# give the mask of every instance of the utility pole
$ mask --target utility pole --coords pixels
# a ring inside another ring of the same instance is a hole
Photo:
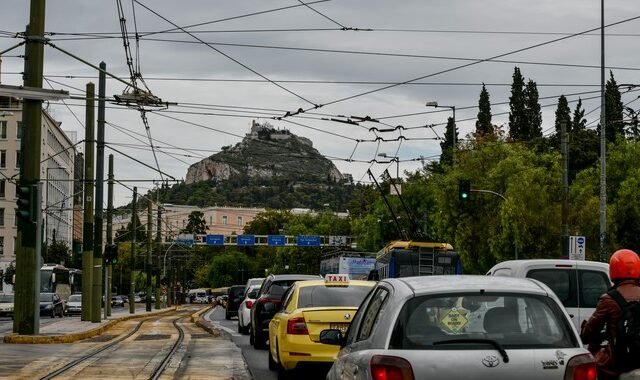
[[[93,280],[94,273],[93,268],[94,264],[93,253],[93,247],[94,223],[93,205],[94,183],[94,119],[95,87],[93,83],[87,83],[86,88],[87,97],[86,102],[85,135],[84,204],[83,231],[83,243],[82,266],[83,270],[81,319],[84,321],[93,321],[92,316],[93,304],[97,302],[99,311],[100,303],[100,297],[93,299]]]
[[[161,296],[166,297],[166,287],[160,283],[160,272],[161,248],[161,238],[162,240],[161,231],[162,233],[161,227],[162,223],[161,222],[161,207],[159,201],[159,196],[160,188],[158,188],[156,196],[157,214],[157,225],[156,246],[157,260],[158,264],[156,274],[156,299],[155,308],[160,309],[162,305],[161,304]],[[162,286],[163,294],[161,294],[160,290],[160,286]],[[162,302],[166,308],[166,300]]]
[[[129,302],[129,308],[130,314],[135,314],[135,265],[136,247],[137,223],[137,187],[134,187],[133,191],[132,208],[132,214],[131,219],[132,227],[131,250],[131,264],[130,279]]]
[[[606,250],[606,206],[607,202],[606,185],[606,119],[605,78],[605,47],[604,14],[604,0],[601,0],[601,88],[600,141],[600,157],[601,161],[600,184],[600,224],[599,255],[600,261],[604,262],[608,261]]]
[[[98,107],[97,130],[97,150],[95,176],[96,180],[95,189],[95,200],[94,235],[93,258],[93,278],[92,296],[93,300],[97,300],[101,298],[102,289],[103,265],[102,255],[103,237],[103,209],[104,187],[104,151],[105,119],[105,97],[106,75],[105,77],[106,64],[101,61],[100,66],[98,89]],[[100,303],[94,301],[92,309],[91,318],[92,322],[100,322]],[[110,304],[110,297],[109,300],[104,292],[104,313],[106,319],[107,311],[107,305]]]
[[[114,167],[114,158],[112,154],[109,155],[108,170],[107,215],[106,238],[108,246],[109,245],[113,244],[113,239],[112,235],[113,231],[113,205]],[[112,296],[111,291],[112,265],[106,265],[106,277],[105,286],[107,290],[107,295],[106,299],[110,300]],[[107,316],[111,316],[111,304],[110,301],[107,305]],[[119,292],[123,292],[120,288]]]
[[[569,246],[568,242],[569,238],[568,229],[568,216],[569,212],[568,199],[569,188],[568,173],[568,159],[569,161],[567,128],[566,121],[562,120],[561,123],[561,141],[562,163],[562,207],[561,211],[562,225],[562,239],[561,241],[562,257],[569,257]]]
[[[36,244],[36,236],[39,232],[36,223],[25,218],[18,218],[18,228],[16,240],[16,267],[15,304],[13,332],[26,335],[37,334],[39,326],[39,298],[34,299],[39,292],[39,283],[36,283],[36,272],[39,272]],[[40,177],[42,110],[42,100],[28,99],[24,98],[23,103],[23,122],[25,129],[21,139],[23,160],[20,171],[19,187],[28,186],[34,191]],[[30,18],[26,33],[26,40],[24,74],[24,86],[42,88],[43,75],[45,14],[45,0],[31,0],[30,7]]]
[[[153,225],[152,218],[152,203],[149,199],[147,210],[147,242],[146,265],[146,295],[145,299],[146,307],[146,311],[149,312],[152,310],[152,302],[151,298],[152,294],[152,283],[151,279],[152,275],[152,240]]]

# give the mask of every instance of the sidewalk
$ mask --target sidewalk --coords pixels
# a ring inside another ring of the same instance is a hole
[[[160,314],[175,310],[175,307],[165,308],[147,312],[144,306],[136,307],[136,314],[129,314],[128,307],[120,309],[112,310],[112,315],[106,319],[102,319],[100,323],[95,323],[88,321],[82,321],[77,317],[64,317],[52,323],[42,324],[38,335],[20,335],[8,333],[4,337],[4,343],[27,343],[38,344],[61,343],[69,343],[99,335],[112,326],[121,321],[144,316]]]

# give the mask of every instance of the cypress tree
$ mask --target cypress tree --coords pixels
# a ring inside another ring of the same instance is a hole
[[[537,138],[542,138],[542,121],[541,108],[539,102],[539,96],[536,83],[530,79],[527,83],[524,90],[525,104],[525,113],[526,117],[525,129],[523,133],[523,141],[531,141]]]
[[[441,149],[440,165],[446,165],[451,166],[453,163],[453,150],[454,132],[456,137],[456,142],[458,139],[458,132],[452,117],[449,117],[448,120],[445,133],[445,139],[440,143]]]
[[[491,134],[494,132],[493,127],[491,123],[492,116],[491,111],[490,98],[485,86],[483,82],[482,90],[480,94],[478,106],[479,110],[477,117],[476,126],[476,135],[481,136]]]
[[[555,126],[556,132],[559,136],[561,132],[561,123],[564,122],[568,133],[570,132],[572,122],[571,117],[571,111],[568,105],[568,101],[563,94],[558,100],[558,105],[555,114]]]
[[[513,80],[511,88],[509,124],[509,134],[512,140],[523,140],[526,121],[525,105],[524,82],[524,78],[521,73],[519,68],[515,66],[513,77],[512,75]]]
[[[585,130],[586,126],[586,119],[584,119],[585,111],[582,107],[582,102],[580,97],[579,100],[577,104],[573,114],[573,118],[571,127],[571,131]]]
[[[608,142],[615,142],[616,139],[620,137],[624,137],[624,130],[623,113],[624,107],[621,100],[621,95],[617,84],[611,71],[610,72],[610,78],[607,82],[605,88],[605,104],[606,108],[605,112],[606,124],[606,138]]]

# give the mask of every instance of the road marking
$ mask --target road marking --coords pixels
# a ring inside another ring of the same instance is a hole
[[[208,312],[207,313],[204,318],[212,323],[218,328],[227,332],[231,335],[234,336],[242,336],[242,335],[231,329],[224,326],[218,321],[213,320],[210,318],[213,313],[218,308],[213,308],[215,309],[212,309]]]

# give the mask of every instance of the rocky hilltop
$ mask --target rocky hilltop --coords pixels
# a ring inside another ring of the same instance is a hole
[[[341,182],[343,177],[334,164],[319,153],[313,146],[311,140],[296,135],[285,129],[277,129],[268,123],[260,124],[252,121],[251,130],[242,141],[234,146],[224,146],[222,151],[192,165],[188,169],[185,181],[189,184],[206,181],[223,181],[238,177],[252,179],[258,181],[272,179],[288,179],[293,183]]]

